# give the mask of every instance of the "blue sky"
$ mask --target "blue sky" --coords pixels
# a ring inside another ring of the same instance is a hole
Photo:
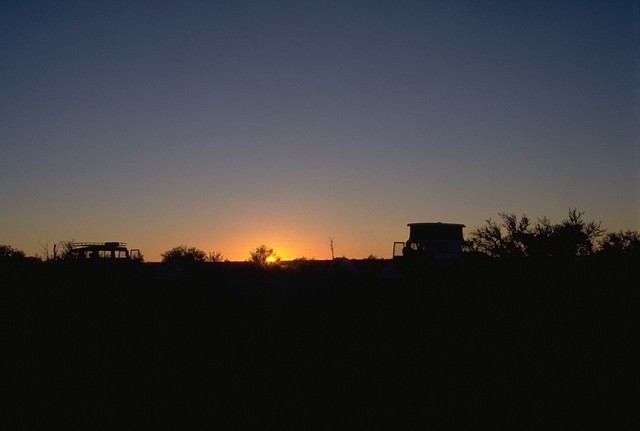
[[[7,1],[0,3],[0,77],[3,84],[0,100],[0,241],[33,254],[58,241],[124,241],[141,249],[149,261],[159,260],[161,252],[179,244],[218,251],[230,260],[243,260],[261,243],[275,248],[284,257],[329,258],[328,236],[336,238],[336,254],[354,258],[391,255],[393,242],[408,238],[407,223],[433,221],[464,223],[466,233],[503,211],[561,221],[572,207],[584,212],[588,220],[600,220],[609,231],[640,230],[640,186],[638,114],[638,3],[633,1],[281,1]]]

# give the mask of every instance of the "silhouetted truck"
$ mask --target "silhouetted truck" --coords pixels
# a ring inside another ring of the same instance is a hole
[[[463,251],[463,246],[466,244],[463,237],[463,224],[446,223],[436,222],[431,222],[427,223],[408,223],[410,229],[409,238],[406,242],[394,242],[393,258],[427,264],[444,264],[453,262],[462,257]]]
[[[139,260],[141,256],[139,249],[128,250],[126,243],[116,242],[82,242],[78,243],[74,243],[67,258],[81,260],[87,259],[94,260],[124,261],[135,260]]]

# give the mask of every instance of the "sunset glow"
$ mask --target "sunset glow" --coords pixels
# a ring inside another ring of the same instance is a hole
[[[267,1],[207,2],[186,0],[178,2],[0,2],[0,23],[6,36],[0,42],[3,56],[0,143],[0,242],[41,256],[63,241],[119,241],[140,249],[146,261],[159,262],[163,252],[181,244],[220,253],[230,261],[247,261],[250,250],[263,243],[277,250],[282,260],[309,259],[391,257],[393,242],[407,240],[409,223],[438,221],[465,224],[465,235],[502,211],[560,222],[571,207],[585,212],[585,219],[601,221],[608,231],[640,230],[640,177],[638,173],[637,13],[632,2],[477,2],[461,1],[273,2]],[[327,246],[328,237],[335,237],[335,251]]]

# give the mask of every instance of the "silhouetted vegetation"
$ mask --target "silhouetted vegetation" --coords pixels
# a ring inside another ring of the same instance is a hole
[[[606,231],[601,226],[601,222],[587,221],[583,219],[584,213],[571,208],[567,217],[558,224],[552,224],[550,220],[545,217],[538,219],[534,225],[525,214],[519,219],[515,214],[507,213],[499,213],[503,223],[496,222],[490,219],[486,220],[486,225],[475,229],[470,234],[470,243],[473,249],[493,257],[557,257],[588,256],[597,252],[598,241]]]
[[[202,263],[207,261],[207,255],[204,251],[194,247],[188,247],[184,245],[180,245],[164,252],[161,255],[163,263],[168,263],[173,264],[180,263],[184,264],[193,263]]]
[[[146,261],[145,260],[144,255],[141,253],[139,252],[133,255],[132,254],[131,260],[137,262],[141,263]]]
[[[299,411],[303,418],[294,428],[305,429],[310,415],[338,421],[344,411],[357,412],[357,430],[365,417],[390,429],[425,419],[424,404],[437,406],[447,424],[456,422],[460,410],[473,419],[490,415],[518,430],[523,423],[544,429],[561,412],[585,402],[600,407],[591,417],[605,421],[604,428],[626,413],[622,391],[636,365],[628,360],[635,345],[630,304],[638,303],[640,270],[637,260],[618,259],[617,255],[638,256],[639,234],[629,231],[603,235],[599,223],[583,221],[583,214],[573,210],[557,226],[543,218],[533,225],[527,218],[501,213],[502,223],[491,222],[471,233],[477,249],[496,257],[410,271],[397,262],[378,258],[318,260],[302,258],[279,264],[277,272],[261,269],[278,260],[272,248],[262,245],[251,251],[249,261],[206,264],[223,256],[182,245],[162,253],[163,263],[104,265],[92,260],[30,263],[19,249],[0,245],[0,261],[22,262],[3,266],[2,292],[9,337],[5,344],[12,372],[4,386],[20,402],[26,418],[36,404],[40,414],[57,418],[77,405],[78,393],[96,408],[117,399],[123,411],[143,411],[150,417],[179,404],[201,412],[219,405],[215,421],[222,428],[235,428],[242,415],[290,417]],[[535,256],[578,256],[574,259],[530,259]],[[64,398],[60,388],[72,388],[73,399]],[[606,410],[602,399],[616,403],[616,409]],[[78,408],[72,414],[79,419],[85,410]],[[586,413],[572,410],[571,417]]]
[[[104,406],[105,418],[120,409],[157,417],[166,409],[189,408],[180,418],[215,407],[216,422],[222,428],[236,428],[238,419],[250,413],[251,418],[303,416],[297,424],[304,430],[310,415],[339,421],[344,410],[386,425],[391,429],[424,420],[425,403],[443,410],[447,424],[456,423],[458,410],[473,418],[496,417],[516,430],[522,422],[540,429],[554,421],[558,412],[586,404],[599,406],[593,417],[610,423],[625,414],[622,391],[633,383],[629,379],[634,341],[632,304],[638,303],[639,266],[624,264],[622,259],[607,260],[607,265],[593,265],[591,259],[575,259],[570,265],[528,265],[526,258],[511,266],[509,259],[490,259],[487,264],[436,268],[412,277],[385,279],[378,276],[389,261],[371,259],[299,260],[277,271],[264,271],[252,262],[187,265],[180,272],[163,263],[119,266],[120,276],[95,266],[63,261],[16,272],[1,288],[9,337],[5,344],[11,372],[3,385],[18,403],[28,412],[38,405],[40,416],[59,418],[63,411],[81,420],[83,411],[78,394],[91,405]],[[617,404],[614,411],[605,410],[601,398]],[[176,255],[203,255],[181,247]],[[269,256],[267,246],[255,256]],[[64,389],[74,393],[65,399]],[[579,409],[570,416],[586,414]]]
[[[256,264],[262,267],[280,262],[281,258],[275,253],[273,248],[270,248],[265,245],[260,245],[255,249],[250,252],[249,262]]]
[[[331,259],[335,259],[335,248],[337,244],[334,237],[332,236],[331,235],[328,239],[327,245],[329,246],[331,254]]]
[[[0,245],[0,262],[14,262],[19,260],[23,260],[27,257],[24,252],[13,247],[8,245]]]
[[[72,240],[60,241],[54,249],[54,259],[67,259],[71,257],[75,242],[73,239]]]
[[[225,259],[222,253],[213,251],[209,251],[211,252],[208,252],[206,258],[206,262],[213,263],[217,262],[221,262]]]
[[[640,257],[640,233],[630,230],[607,233],[600,222],[585,220],[584,213],[574,208],[569,210],[567,217],[556,224],[544,216],[534,222],[524,213],[520,218],[516,214],[504,212],[499,213],[500,221],[495,221],[490,218],[485,221],[485,225],[474,228],[467,235],[467,240],[463,248],[466,256],[484,256],[494,258],[560,258],[594,256],[611,257]],[[38,243],[42,249],[44,258],[36,253],[35,257],[27,257],[24,252],[9,245],[0,245],[0,261],[6,263],[27,260],[31,262],[65,260],[69,258],[74,248],[74,239],[53,244],[53,256],[49,254],[49,244]],[[206,252],[195,247],[181,245],[161,253],[162,263],[176,264],[213,263],[225,261],[222,253],[215,251]],[[273,249],[263,244],[250,251],[248,262],[264,267],[282,262]],[[331,235],[327,243],[333,258],[336,244],[335,239]],[[130,259],[140,262],[145,262],[143,256],[139,252]],[[369,260],[382,259],[371,253],[364,259]],[[294,260],[303,261],[308,259],[303,257]]]
[[[629,230],[605,234],[600,244],[599,253],[609,256],[619,256],[624,255],[640,257],[640,234],[635,231]]]
[[[184,245],[180,245],[164,252],[161,255],[163,263],[174,264],[214,263],[221,262],[224,260],[222,253],[214,251],[206,252],[200,249],[193,247],[188,247]]]

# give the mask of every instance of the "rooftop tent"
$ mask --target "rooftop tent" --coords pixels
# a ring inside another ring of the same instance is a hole
[[[463,228],[466,227],[462,224],[458,224],[434,222],[435,223],[412,223],[408,224],[410,229],[409,240],[417,242],[434,240],[439,241],[464,241],[463,234]]]

